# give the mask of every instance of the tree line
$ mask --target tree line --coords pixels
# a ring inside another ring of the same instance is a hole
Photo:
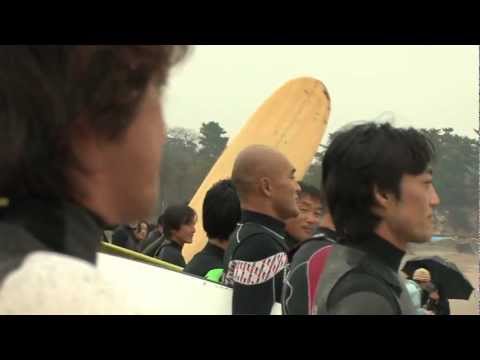
[[[436,147],[437,153],[436,160],[433,165],[434,177],[434,184],[441,199],[441,203],[436,211],[437,219],[446,232],[453,232],[463,234],[472,234],[478,232],[479,181],[479,138],[473,138],[457,135],[452,128],[419,129],[429,137]],[[225,148],[229,139],[225,131],[218,122],[209,122],[202,124],[198,132],[194,130],[178,127],[169,129],[167,135],[162,166],[159,208],[157,214],[170,204],[176,203],[189,202],[205,177]],[[313,160],[311,166],[303,179],[312,185],[319,186],[321,179],[321,163],[327,147],[320,147]],[[336,135],[333,133],[329,135],[329,142]]]

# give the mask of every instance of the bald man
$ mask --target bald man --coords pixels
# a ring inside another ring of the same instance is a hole
[[[280,302],[284,275],[288,262],[285,226],[285,221],[298,215],[297,198],[300,188],[295,179],[295,169],[288,159],[280,152],[265,146],[255,145],[247,148],[239,154],[234,164],[232,175],[232,180],[237,190],[242,210],[241,221],[231,235],[229,245],[225,257],[225,273],[224,284],[233,287],[232,314],[270,314],[274,302]]]

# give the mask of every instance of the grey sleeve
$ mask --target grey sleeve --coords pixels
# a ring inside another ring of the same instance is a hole
[[[368,274],[352,272],[346,275],[333,289],[328,299],[327,306],[327,313],[338,315],[394,315],[398,314],[398,304],[388,285],[382,281]]]
[[[384,297],[376,293],[363,291],[365,292],[356,292],[346,296],[330,307],[329,314],[336,315],[395,315],[396,311],[388,300]]]

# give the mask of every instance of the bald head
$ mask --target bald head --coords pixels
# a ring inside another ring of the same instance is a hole
[[[295,169],[288,159],[281,153],[276,150],[266,146],[260,145],[253,145],[243,150],[237,157],[233,167],[232,176],[232,180],[236,188],[241,203],[242,209],[254,211],[269,215],[283,221],[290,218],[298,215],[298,208],[296,202],[298,192],[301,189],[295,179]]]
[[[291,171],[294,176],[295,170],[288,160],[283,154],[276,150],[267,146],[261,145],[252,145],[240,152],[235,161],[232,173],[232,179],[241,198],[255,191],[256,185],[258,185],[262,178],[274,178],[279,176],[282,171]]]

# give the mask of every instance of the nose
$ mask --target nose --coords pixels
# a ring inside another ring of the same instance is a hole
[[[431,202],[430,200],[430,202],[432,207],[435,207],[439,205],[440,203],[440,199],[438,194],[435,188],[435,187],[432,186]]]
[[[298,194],[299,193],[301,192],[301,188],[297,181],[295,181],[295,190]]]
[[[312,213],[308,213],[306,220],[308,224],[315,224],[317,221],[316,216]]]

